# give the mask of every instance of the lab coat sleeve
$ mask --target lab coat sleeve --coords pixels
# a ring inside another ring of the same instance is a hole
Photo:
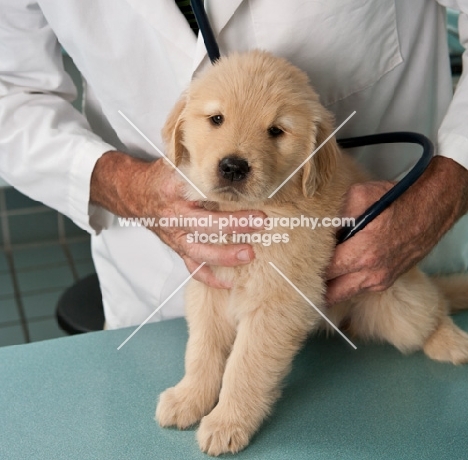
[[[438,154],[452,159],[468,169],[468,50],[468,1],[464,0],[447,0],[438,2],[445,6],[460,11],[459,22],[459,30],[460,42],[465,49],[462,57],[463,63],[463,71],[455,92],[453,99],[439,129],[438,136]]]
[[[103,153],[115,149],[92,133],[87,121],[70,103],[76,98],[76,89],[69,75],[64,71],[61,50],[56,37],[47,23],[38,5],[33,0],[0,0],[0,175],[10,184],[34,199],[40,201],[66,215],[82,228],[92,233],[99,232],[102,228],[101,222],[106,222],[105,211],[89,204],[90,180],[95,163]]]

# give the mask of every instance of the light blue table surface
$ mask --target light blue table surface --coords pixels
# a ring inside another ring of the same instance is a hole
[[[117,348],[134,329],[101,332],[0,349],[0,459],[10,460],[165,459],[208,459],[198,450],[194,430],[161,429],[153,419],[157,395],[183,376],[183,357],[187,333],[184,319],[145,325],[119,352]],[[340,338],[315,337],[310,340],[296,360],[293,370],[286,383],[283,396],[269,420],[264,424],[247,449],[235,457],[241,459],[297,460],[304,459],[438,459],[468,459],[468,366],[459,367],[432,362],[421,353],[403,356],[390,346],[358,343],[356,352]],[[468,314],[461,314],[455,320],[468,331]]]

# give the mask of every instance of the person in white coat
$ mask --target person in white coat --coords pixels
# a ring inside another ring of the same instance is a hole
[[[249,245],[218,247],[188,244],[183,229],[151,229],[120,226],[117,216],[136,217],[179,215],[199,215],[203,212],[181,198],[171,169],[158,160],[158,154],[118,111],[126,115],[157,147],[162,148],[160,131],[168,113],[194,75],[210,65],[202,39],[196,37],[173,0],[0,0],[0,175],[20,191],[65,214],[92,235],[93,256],[101,285],[107,324],[110,329],[142,323],[202,262],[208,262],[195,278],[224,289],[208,269],[212,264],[233,265],[249,262],[255,255]],[[340,301],[363,289],[379,290],[389,286],[398,275],[423,258],[451,226],[468,210],[468,83],[465,72],[452,99],[445,25],[445,6],[460,10],[461,43],[468,41],[468,1],[402,0],[356,0],[339,2],[316,2],[265,0],[204,1],[223,55],[260,47],[284,57],[308,73],[325,106],[334,113],[338,124],[356,109],[356,115],[339,131],[339,138],[387,131],[408,130],[424,133],[436,143],[438,155],[418,183],[367,228],[338,248],[329,271],[328,302]],[[425,264],[428,270],[461,271],[468,267],[467,223],[463,218]],[[378,177],[393,178],[415,161],[414,153],[403,146],[380,146],[355,153]],[[357,215],[389,187],[388,182],[380,181],[355,187],[349,192],[346,214]],[[77,92],[63,68],[60,43],[73,60],[86,83],[84,116],[70,105]],[[182,293],[178,291],[151,320],[158,320],[183,315]]]

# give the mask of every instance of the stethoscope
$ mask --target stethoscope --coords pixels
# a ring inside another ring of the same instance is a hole
[[[343,227],[337,234],[337,244],[343,243],[365,227],[371,222],[406,191],[422,174],[427,167],[434,154],[434,147],[431,141],[425,136],[421,134],[412,132],[389,132],[337,140],[338,144],[344,149],[378,144],[393,143],[404,143],[417,144],[423,146],[423,152],[421,157],[410,171],[395,185],[376,202],[369,207],[364,213],[355,219],[355,225],[351,227]],[[191,5],[200,31],[203,37],[208,56],[213,64],[220,58],[219,48],[215,38],[201,0],[191,0]]]

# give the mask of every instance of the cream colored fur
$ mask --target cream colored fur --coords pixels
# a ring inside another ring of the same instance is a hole
[[[161,394],[155,417],[163,427],[174,426],[183,429],[200,422],[197,437],[201,449],[212,456],[244,449],[271,409],[280,394],[281,382],[290,369],[293,358],[310,332],[326,326],[321,318],[279,275],[268,263],[273,262],[298,288],[337,325],[346,319],[352,336],[388,341],[404,353],[422,349],[430,358],[457,364],[468,361],[468,335],[457,328],[448,316],[447,300],[433,283],[416,268],[404,275],[388,291],[363,295],[329,309],[324,308],[324,273],[334,251],[335,237],[333,228],[320,227],[313,231],[309,228],[288,229],[290,240],[288,244],[254,245],[256,257],[250,264],[234,268],[212,267],[218,278],[234,283],[232,290],[215,290],[192,279],[186,291],[186,312],[189,329],[185,366],[186,374],[180,383]],[[333,138],[270,200],[268,196],[333,130],[332,116],[321,106],[304,73],[285,60],[257,51],[223,58],[202,76],[194,80],[169,117],[163,132],[170,157],[208,197],[206,208],[228,211],[260,209],[268,216],[296,217],[302,215],[321,218],[339,216],[345,193],[352,183],[365,180],[365,175],[338,147]],[[221,183],[217,172],[220,159],[233,154],[246,159],[251,167],[247,180],[227,186]],[[468,283],[464,279],[457,283],[465,289],[456,302],[457,309],[465,302]],[[268,132],[271,125],[281,128],[285,133],[275,139]],[[222,114],[225,120],[219,127],[210,122],[210,117]],[[200,196],[188,186],[187,198],[199,200]],[[445,294],[454,290],[450,284]]]

